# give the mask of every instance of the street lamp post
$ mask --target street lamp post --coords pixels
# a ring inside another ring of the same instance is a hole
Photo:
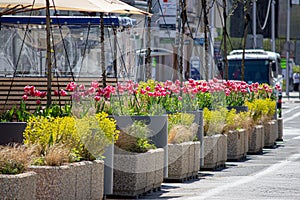
[[[289,58],[290,54],[289,56],[290,48],[290,0],[287,0],[287,32],[286,41],[287,45],[286,56],[286,73],[285,77],[286,81],[286,94],[289,99],[289,69],[290,71],[289,66]]]

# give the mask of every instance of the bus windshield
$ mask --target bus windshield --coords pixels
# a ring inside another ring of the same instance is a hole
[[[269,83],[269,61],[264,59],[262,60],[254,59],[250,59],[252,60],[245,60],[244,76],[244,80],[245,82],[249,82],[256,83],[254,82],[263,83]],[[242,61],[240,60],[228,60],[228,76],[229,80],[241,80],[241,67]]]

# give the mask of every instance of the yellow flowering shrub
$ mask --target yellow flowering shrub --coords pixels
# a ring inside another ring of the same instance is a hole
[[[222,108],[215,110],[209,110],[208,108],[204,108],[203,112],[204,122],[204,135],[207,136],[211,136],[215,134],[223,133],[226,125],[226,118],[228,111],[226,108]]]
[[[254,101],[250,102],[246,102],[246,104],[248,107],[248,109],[251,113],[251,115],[253,119],[256,124],[260,124],[273,118],[276,111],[276,101],[272,100],[268,98],[269,99],[255,99]]]
[[[234,109],[229,110],[226,117],[226,126],[224,129],[226,134],[229,130],[231,130],[248,129],[250,129],[254,124],[253,120],[251,117],[251,112],[242,112],[236,113],[236,110]]]
[[[83,118],[69,117],[40,117],[32,117],[27,121],[27,126],[24,132],[24,143],[27,145],[39,145],[41,148],[41,156],[45,156],[52,145],[62,145],[70,150],[70,160],[91,160],[101,157],[105,147],[117,140],[118,136],[118,132],[116,129],[116,123],[114,119],[108,118],[107,113],[99,113],[94,116],[84,116]]]

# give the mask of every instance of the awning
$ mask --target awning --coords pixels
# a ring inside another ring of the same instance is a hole
[[[58,10],[82,11],[89,12],[113,13],[136,14],[149,15],[149,13],[134,7],[121,1],[117,0],[49,0],[50,8],[53,9],[54,7]],[[35,9],[42,9],[46,7],[46,0],[0,0],[0,8],[11,8],[16,7],[20,8],[25,7],[28,9],[34,8]]]

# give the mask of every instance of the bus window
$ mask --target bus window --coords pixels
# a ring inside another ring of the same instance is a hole
[[[269,65],[267,60],[258,60],[252,59],[254,60],[245,60],[244,77],[244,81],[248,82],[269,83]],[[241,60],[229,60],[228,65],[228,75],[230,80],[241,80]]]

